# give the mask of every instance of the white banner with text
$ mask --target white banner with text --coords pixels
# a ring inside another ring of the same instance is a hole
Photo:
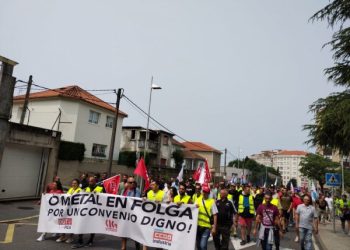
[[[105,234],[130,238],[142,244],[153,247],[168,249],[195,249],[195,244],[197,227],[198,209],[193,205],[183,205],[179,206],[173,203],[168,204],[145,201],[139,198],[127,197],[108,194],[82,193],[72,195],[62,194],[48,194],[42,195],[38,228],[38,232],[61,233],[86,234],[92,233]]]

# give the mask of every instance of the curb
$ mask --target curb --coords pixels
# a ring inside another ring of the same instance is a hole
[[[321,238],[319,234],[315,235],[314,236],[315,241],[314,241],[317,245],[319,249],[320,250],[327,250],[327,248]]]

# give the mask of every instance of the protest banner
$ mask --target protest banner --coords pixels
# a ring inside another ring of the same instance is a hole
[[[144,201],[140,198],[128,197],[108,194],[86,193],[78,193],[73,195],[61,194],[42,194],[38,228],[38,232],[61,233],[86,234],[92,233],[105,234],[130,238],[142,244],[153,247],[167,249],[187,249],[191,250],[195,248],[196,233],[197,229],[198,209],[193,205],[184,205],[157,203],[150,201]]]

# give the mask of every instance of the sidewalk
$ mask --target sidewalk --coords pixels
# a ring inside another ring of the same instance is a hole
[[[336,233],[333,232],[333,223],[328,223],[325,225],[320,224],[319,227],[319,232],[318,236],[315,237],[317,242],[318,242],[322,250],[334,250],[332,249],[341,250],[346,250],[350,249],[350,236],[344,234],[341,228],[341,224],[339,219],[337,220],[336,221]]]

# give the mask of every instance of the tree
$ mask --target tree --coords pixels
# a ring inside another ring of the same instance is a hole
[[[336,172],[340,165],[339,163],[334,162],[329,159],[317,154],[311,154],[311,153],[301,160],[300,165],[301,166],[300,171],[301,174],[306,177],[317,180],[321,188],[322,193],[323,191],[323,187],[325,183],[325,174],[328,173],[332,172]]]
[[[174,159],[175,163],[175,167],[179,169],[180,168],[181,168],[184,161],[184,155],[182,150],[177,149],[173,152],[172,156]]]
[[[341,154],[348,155],[350,152],[350,27],[348,27],[350,19],[350,0],[334,0],[325,7],[316,13],[311,18],[312,21],[321,21],[326,20],[331,28],[336,28],[331,41],[323,46],[330,46],[333,53],[334,66],[325,69],[325,74],[330,82],[331,80],[336,85],[346,87],[343,92],[334,93],[327,97],[319,99],[310,106],[310,111],[314,113],[314,124],[309,124],[304,126],[304,130],[308,130],[310,139],[306,142],[308,143],[326,148],[330,148],[338,150]]]
[[[264,165],[260,164],[254,160],[247,157],[243,160],[239,160],[237,159],[233,161],[229,162],[228,166],[233,167],[234,167],[242,169],[243,168],[251,171],[251,175],[249,179],[250,182],[257,185],[263,184],[265,181],[266,176],[266,172],[272,174],[276,176],[280,176],[280,174],[278,171],[271,167],[267,167]],[[272,183],[273,180],[268,176],[268,182]]]

